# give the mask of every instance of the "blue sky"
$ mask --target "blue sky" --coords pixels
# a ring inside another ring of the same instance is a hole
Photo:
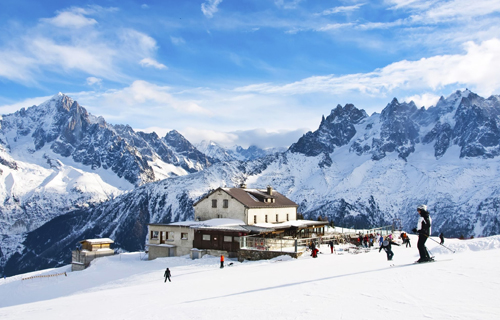
[[[396,96],[400,101],[413,101],[419,106],[432,106],[441,95],[447,96],[456,90],[467,88],[483,96],[500,93],[500,0],[460,0],[438,1],[398,0],[373,1],[283,0],[169,0],[159,1],[105,0],[99,1],[1,0],[0,8],[0,113],[5,114],[42,102],[59,92],[69,95],[93,114],[102,116],[111,124],[130,124],[136,130],[155,131],[161,136],[174,128],[191,141],[212,140],[227,146],[256,144],[261,147],[288,146],[307,131],[317,129],[322,115],[326,115],[339,104],[352,103],[370,113],[379,112]]]

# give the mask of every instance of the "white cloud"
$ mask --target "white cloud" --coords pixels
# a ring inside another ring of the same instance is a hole
[[[122,48],[120,48],[124,53],[129,55],[148,56],[157,49],[157,44],[155,39],[141,32],[137,31],[133,29],[125,29],[120,32],[119,37],[121,41]]]
[[[393,10],[407,8],[416,9],[422,9],[427,8],[431,5],[437,1],[433,0],[435,1],[409,0],[386,0],[385,2],[389,4],[392,7],[388,8]]]
[[[102,79],[94,77],[89,77],[86,79],[86,83],[91,86],[96,85],[101,86],[102,82]]]
[[[218,5],[223,1],[221,0],[207,0],[207,1],[201,4],[201,9],[204,15],[209,18],[212,18],[215,12],[216,13],[218,10]]]
[[[171,108],[184,113],[189,113],[209,115],[209,111],[199,106],[195,101],[183,100],[176,98],[170,93],[171,88],[157,85],[142,80],[138,80],[133,82],[130,86],[123,89],[109,92],[104,95],[106,102],[114,106],[123,106],[132,107],[136,109],[149,109],[160,108]]]
[[[209,141],[213,141],[225,147],[230,147],[237,145],[247,148],[252,145],[255,145],[261,148],[280,147],[289,147],[291,144],[296,142],[302,135],[308,131],[307,129],[271,131],[261,128],[249,130],[241,130],[229,132],[224,132],[191,127],[182,128],[182,133],[191,143],[198,143],[204,140]]]
[[[348,27],[351,27],[355,25],[352,23],[334,23],[332,24],[328,24],[322,27],[317,28],[316,31],[327,31],[336,30]]]
[[[476,88],[479,94],[488,95],[500,89],[500,78],[496,75],[500,74],[500,40],[495,38],[478,44],[470,42],[464,43],[465,54],[445,55],[435,56],[414,61],[405,60],[393,63],[385,67],[369,73],[363,73],[340,76],[331,75],[310,77],[296,82],[280,86],[268,84],[257,84],[236,88],[235,92],[256,92],[270,94],[287,94],[292,95],[319,92],[325,92],[333,94],[339,94],[353,91],[371,95],[377,95],[383,92],[389,92],[397,88],[429,89],[438,89],[448,85],[465,85],[471,88]]]
[[[500,1],[496,0],[455,0],[442,3],[438,2],[436,6],[425,12],[423,19],[440,20],[445,20],[450,18],[463,17],[477,17],[487,15],[496,12],[500,12]]]
[[[163,64],[162,64],[151,58],[145,58],[140,61],[140,65],[144,67],[153,67],[157,69],[169,69]]]
[[[145,4],[142,4],[141,7],[143,9],[149,9],[149,5]]]
[[[341,6],[332,8],[325,10],[318,15],[329,15],[339,13],[351,12],[357,10],[362,6],[365,4],[355,4],[357,5],[347,6]]]
[[[194,143],[198,143],[204,140],[209,141],[213,141],[223,146],[229,147],[237,144],[238,138],[236,134],[232,133],[217,131],[208,129],[204,129],[196,127],[187,127],[182,129],[182,135],[186,137],[190,142]]]
[[[113,8],[107,9],[97,7],[84,9],[73,8],[58,14],[54,19],[43,19],[41,23],[30,29],[21,29],[18,37],[9,37],[7,42],[0,47],[0,77],[29,86],[39,85],[37,79],[46,72],[92,77],[120,82],[130,81],[122,70],[131,64],[142,60],[142,65],[163,69],[168,67],[150,58],[143,58],[154,56],[157,49],[156,40],[144,33],[131,29],[111,29],[103,30],[95,28],[96,24],[88,21],[84,23],[77,19],[72,28],[60,28],[66,23],[63,17],[82,17],[86,14],[94,13],[113,12]],[[87,28],[76,28],[86,24]]]
[[[415,22],[430,24],[463,18],[478,17],[488,15],[496,12],[500,12],[500,2],[497,0],[478,0],[474,1],[468,0],[431,1],[430,1],[414,0],[390,0],[386,3],[393,6],[389,9],[409,9],[413,14],[410,18]]]
[[[427,107],[435,106],[438,101],[441,97],[432,93],[426,93],[422,94],[419,94],[406,97],[402,100],[408,102],[413,101],[416,105],[418,107],[424,107],[429,108]]]
[[[184,39],[181,37],[174,37],[172,36],[170,37],[172,44],[179,46],[180,45],[184,45],[186,43]]]
[[[30,52],[27,53],[32,55],[36,58],[38,66],[58,66],[67,71],[72,70],[76,70],[103,77],[112,77],[117,75],[113,70],[113,59],[116,55],[116,51],[109,47],[100,45],[92,46],[76,43],[63,44],[57,43],[52,39],[44,38],[34,38],[30,44]]]
[[[73,9],[72,11],[67,11],[59,12],[57,16],[53,18],[45,18],[40,21],[46,22],[55,26],[62,28],[80,28],[97,24],[97,22],[95,19],[84,17],[86,11]]]
[[[275,0],[275,5],[281,8],[286,9],[296,9],[298,6],[303,0]]]

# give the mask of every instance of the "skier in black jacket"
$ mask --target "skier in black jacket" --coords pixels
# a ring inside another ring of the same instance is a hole
[[[170,268],[166,268],[164,275],[165,279],[164,283],[165,282],[167,281],[167,278],[170,283],[171,281],[171,273],[169,269]]]
[[[386,252],[388,261],[391,261],[394,255],[391,248],[392,246],[392,244],[399,246],[400,245],[394,242],[388,237],[386,237],[379,249],[379,253],[383,248]]]
[[[427,209],[427,205],[419,205],[417,208],[417,212],[419,213],[420,217],[417,224],[417,228],[413,228],[415,229],[411,230],[419,235],[417,246],[420,254],[420,259],[416,261],[420,263],[425,262],[433,261],[428,252],[425,246],[425,242],[431,233],[431,228],[432,220]]]

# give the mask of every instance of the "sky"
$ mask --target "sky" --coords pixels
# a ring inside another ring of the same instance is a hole
[[[444,244],[454,250],[454,254],[430,240],[426,243],[438,262],[413,265],[418,256],[416,236],[411,235],[412,248],[392,245],[394,253],[393,261],[387,261],[385,253],[376,247],[366,253],[353,254],[338,250],[333,255],[325,244],[320,247],[321,254],[315,259],[306,253],[297,259],[281,256],[272,260],[238,262],[226,257],[226,264],[234,263],[220,270],[218,257],[207,256],[192,261],[188,256],[164,258],[147,261],[144,253],[126,253],[94,260],[89,268],[82,271],[70,272],[70,266],[46,270],[0,279],[0,317],[5,320],[26,319],[152,319],[167,315],[168,319],[286,319],[361,319],[384,320],[390,319],[481,320],[499,319],[500,309],[498,302],[498,262],[500,258],[500,236],[468,240],[446,239]],[[171,282],[164,282],[163,275],[167,266],[171,272]],[[43,275],[55,275],[67,272],[59,276],[37,277]]]
[[[362,1],[354,0],[232,0],[136,1],[132,0],[72,1],[1,0],[0,8],[0,115],[44,102],[59,92],[70,96],[94,115],[103,116],[110,124],[128,124],[138,131],[156,132],[161,136],[174,129],[194,143],[209,139],[225,146],[287,147],[308,131],[316,131],[323,115],[328,115],[335,106],[351,103],[370,114],[381,111],[395,96],[400,101],[413,101],[420,107],[434,105],[438,98],[466,88],[486,97],[500,92],[500,0],[459,0],[437,1],[401,0]]]

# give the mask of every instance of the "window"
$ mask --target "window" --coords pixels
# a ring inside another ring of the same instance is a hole
[[[211,236],[206,234],[203,234],[202,236],[202,240],[206,241],[210,241],[211,240]]]
[[[159,235],[159,231],[151,231],[151,239],[158,239]]]
[[[254,215],[254,224],[257,223],[257,217],[258,216]]]
[[[268,220],[268,215],[265,215],[265,221],[267,224]]]
[[[280,221],[279,220],[279,216],[280,215],[276,214],[276,222]]]
[[[224,236],[224,242],[232,242],[232,236]]]
[[[170,241],[174,241],[174,232],[167,232],[166,239],[166,240]]]
[[[217,200],[215,199],[213,200],[212,201],[212,208],[217,208]]]
[[[181,240],[188,240],[188,233],[181,233]]]
[[[228,201],[229,200],[225,199],[223,201],[223,208],[228,208]]]

